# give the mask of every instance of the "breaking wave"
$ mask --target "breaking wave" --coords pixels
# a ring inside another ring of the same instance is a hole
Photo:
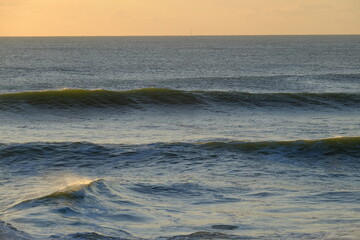
[[[63,189],[59,190],[47,195],[31,199],[25,200],[11,207],[13,209],[25,208],[37,206],[43,204],[47,204],[55,202],[59,200],[74,200],[74,201],[85,198],[88,195],[92,193],[90,192],[96,191],[96,188],[101,188],[105,184],[103,179],[97,179],[95,180],[83,180],[79,182],[65,186]]]

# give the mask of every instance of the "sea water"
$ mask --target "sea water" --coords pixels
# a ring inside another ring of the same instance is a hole
[[[0,239],[63,239],[321,239],[360,239],[360,36],[193,36],[189,37],[102,37],[0,38]]]

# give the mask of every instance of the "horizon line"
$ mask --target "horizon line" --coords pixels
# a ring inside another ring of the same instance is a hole
[[[354,33],[350,34],[346,33],[342,34],[336,34],[338,33],[334,34],[209,34],[187,35],[181,34],[177,35],[24,35],[4,36],[0,36],[0,38],[22,38],[31,37],[35,38],[48,37],[48,38],[53,37],[203,37],[201,36],[215,37],[220,36],[218,37],[225,36],[359,36],[360,34],[360,33]]]

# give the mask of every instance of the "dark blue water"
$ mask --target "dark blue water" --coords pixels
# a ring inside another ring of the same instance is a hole
[[[360,226],[360,36],[355,36],[236,36],[230,37],[113,37],[59,38],[0,38],[0,239],[251,239],[358,239]]]

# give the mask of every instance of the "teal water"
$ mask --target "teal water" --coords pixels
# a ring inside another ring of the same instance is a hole
[[[234,36],[230,37],[113,37],[59,38],[0,38],[0,239],[159,239],[358,239],[360,226],[360,157],[360,36]]]

